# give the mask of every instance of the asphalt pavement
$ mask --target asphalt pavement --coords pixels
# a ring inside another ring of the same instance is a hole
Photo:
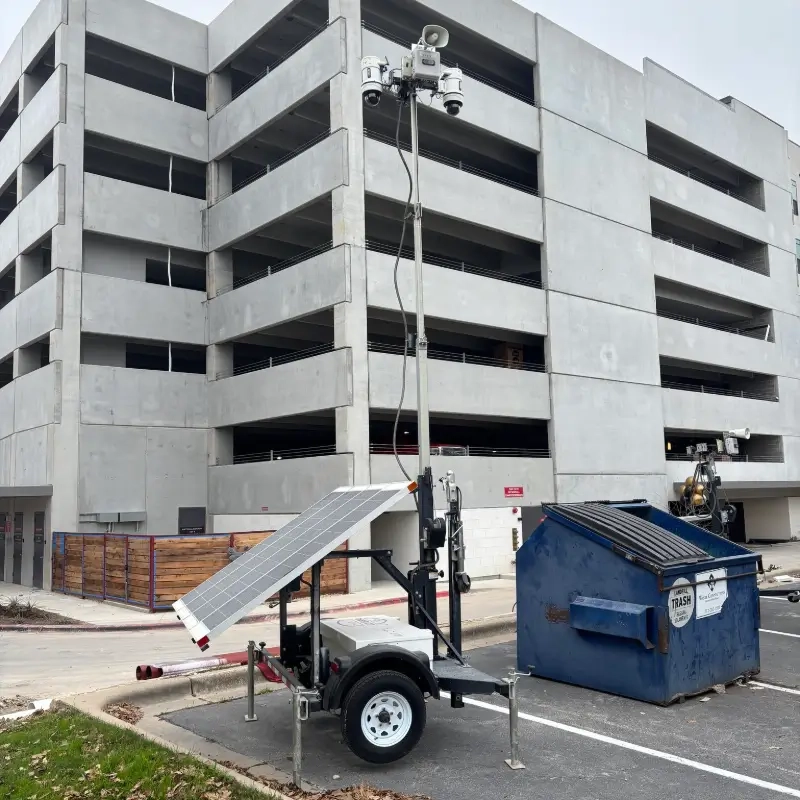
[[[421,743],[409,757],[389,767],[369,766],[352,755],[341,741],[339,718],[317,713],[304,726],[304,779],[324,788],[368,783],[405,792],[426,794],[440,800],[460,800],[467,795],[515,800],[532,797],[573,800],[624,800],[636,798],[680,800],[723,797],[733,800],[759,800],[781,796],[800,797],[800,764],[796,756],[796,734],[800,708],[800,606],[772,599],[763,601],[761,627],[762,672],[757,681],[663,708],[537,678],[522,678],[519,683],[521,756],[528,769],[512,772],[502,762],[508,755],[508,721],[505,702],[498,697],[484,698],[462,710],[452,710],[446,702],[428,702],[428,724]],[[233,750],[288,770],[291,744],[289,695],[285,690],[257,697],[258,722],[243,723],[244,701],[174,712],[165,719]],[[502,677],[515,664],[514,644],[506,643],[470,651],[470,662],[480,669]]]

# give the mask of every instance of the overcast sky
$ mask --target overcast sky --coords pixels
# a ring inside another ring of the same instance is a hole
[[[716,97],[732,95],[785,126],[794,140],[800,142],[800,0],[521,0],[522,4],[542,14],[623,61],[641,70],[643,56],[649,57]],[[35,5],[37,0],[0,0],[0,54],[4,52]],[[227,5],[230,0],[155,0],[161,5],[207,23]]]

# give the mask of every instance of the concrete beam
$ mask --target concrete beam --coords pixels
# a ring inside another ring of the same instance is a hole
[[[67,67],[59,64],[53,74],[21,113],[21,138],[20,149],[21,161],[27,160],[35,155],[58,124],[66,122],[67,91],[66,87],[67,75]]]
[[[15,394],[15,405],[14,430],[18,432],[60,422],[61,414],[61,364],[56,361],[46,366],[30,372],[17,378],[13,383]]]
[[[39,244],[56,226],[65,224],[65,192],[66,178],[64,166],[57,166],[19,205],[19,252],[24,253]]]

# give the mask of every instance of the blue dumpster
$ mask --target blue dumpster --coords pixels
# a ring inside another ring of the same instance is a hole
[[[517,554],[518,669],[534,675],[662,705],[759,672],[759,601],[756,577],[761,568],[760,556],[739,545],[671,516],[641,500],[624,503],[555,504],[544,506],[544,518]]]

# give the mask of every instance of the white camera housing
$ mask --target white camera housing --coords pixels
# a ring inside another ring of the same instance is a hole
[[[362,81],[362,95],[365,105],[372,107],[379,105],[382,93],[384,89],[383,77],[388,65],[387,60],[372,56],[366,56],[361,59]]]
[[[458,116],[463,105],[464,96],[462,83],[463,79],[462,71],[457,68],[447,68],[443,74],[441,84],[441,89],[444,107],[447,113],[452,116]]]

